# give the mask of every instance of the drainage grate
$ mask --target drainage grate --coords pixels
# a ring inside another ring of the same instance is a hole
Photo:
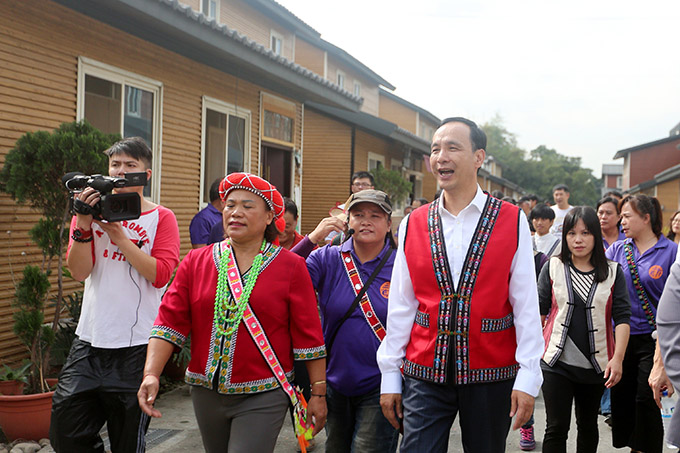
[[[155,429],[149,428],[145,437],[147,450],[155,447],[174,436],[175,435],[180,432],[180,430],[166,429]],[[110,441],[108,437],[108,433],[105,427],[100,433],[101,436],[104,442],[105,451],[110,453]]]

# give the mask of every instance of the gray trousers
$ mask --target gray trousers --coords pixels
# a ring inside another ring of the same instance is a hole
[[[247,395],[223,395],[211,390],[196,386],[191,386],[191,392],[192,402],[205,450],[207,453],[273,452],[290,403],[289,397],[280,389]]]

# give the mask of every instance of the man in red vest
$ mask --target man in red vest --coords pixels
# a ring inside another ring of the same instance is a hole
[[[448,118],[434,133],[429,164],[442,190],[440,198],[413,211],[400,227],[398,252],[395,260],[388,307],[387,336],[379,348],[377,358],[382,375],[381,404],[384,414],[395,427],[402,418],[404,433],[400,452],[446,452],[451,425],[459,412],[463,447],[466,452],[504,452],[511,421],[515,416],[513,429],[517,429],[530,418],[542,381],[539,362],[544,348],[539,314],[531,237],[525,216],[517,207],[489,196],[478,186],[477,173],[485,160],[486,135],[474,122],[464,118]]]

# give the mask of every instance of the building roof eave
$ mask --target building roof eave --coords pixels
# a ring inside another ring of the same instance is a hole
[[[614,154],[614,159],[625,158],[629,153],[647,148],[658,145],[671,142],[676,140],[680,141],[680,136],[674,135],[676,136],[670,136],[665,138],[650,142],[639,145],[625,149],[617,151],[615,155]]]
[[[403,144],[423,154],[429,155],[429,143],[403,129],[399,128],[396,124],[375,116],[362,112],[354,112],[314,102],[306,102],[305,107],[335,118],[368,131]]]
[[[429,156],[430,152],[431,144],[427,141],[421,138],[407,130],[404,129],[397,126],[397,129],[389,136],[396,140],[409,146],[415,150],[420,151],[424,155]]]
[[[376,82],[380,85],[384,86],[394,91],[396,87],[372,70],[367,66],[347,52],[341,48],[329,42],[319,38],[319,45],[325,50],[354,68],[360,73]]]
[[[654,176],[654,181],[659,184],[667,181],[680,178],[680,163],[663,171],[659,173]]]
[[[288,96],[301,102],[316,101],[356,111],[360,108],[362,100],[320,76],[272,52],[243,35],[196,12],[175,0],[55,0],[56,2],[85,15],[197,62],[279,93],[284,93]]]

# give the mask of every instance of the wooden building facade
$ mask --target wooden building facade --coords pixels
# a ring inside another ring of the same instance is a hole
[[[417,124],[414,131],[410,121],[380,119],[381,90],[395,88],[346,52],[321,39],[320,35],[278,4],[269,0],[226,0],[214,2],[163,0],[7,0],[0,3],[0,162],[24,132],[56,129],[61,123],[85,119],[104,131],[145,138],[154,151],[153,174],[147,197],[173,210],[179,222],[183,257],[190,248],[188,227],[192,217],[206,204],[209,183],[231,171],[249,171],[269,179],[301,208],[301,233],[309,232],[335,203],[347,200],[351,173],[380,165],[400,171],[406,178],[418,182],[416,195],[432,199],[437,186],[426,165],[430,137],[439,119],[416,110]],[[12,332],[12,300],[15,282],[24,265],[39,263],[42,257],[27,235],[40,215],[0,194],[0,248],[4,251],[0,257],[0,361],[11,363],[25,356],[25,351]],[[66,292],[80,289],[80,282],[66,281]],[[205,3],[213,5],[214,19],[202,9]]]

